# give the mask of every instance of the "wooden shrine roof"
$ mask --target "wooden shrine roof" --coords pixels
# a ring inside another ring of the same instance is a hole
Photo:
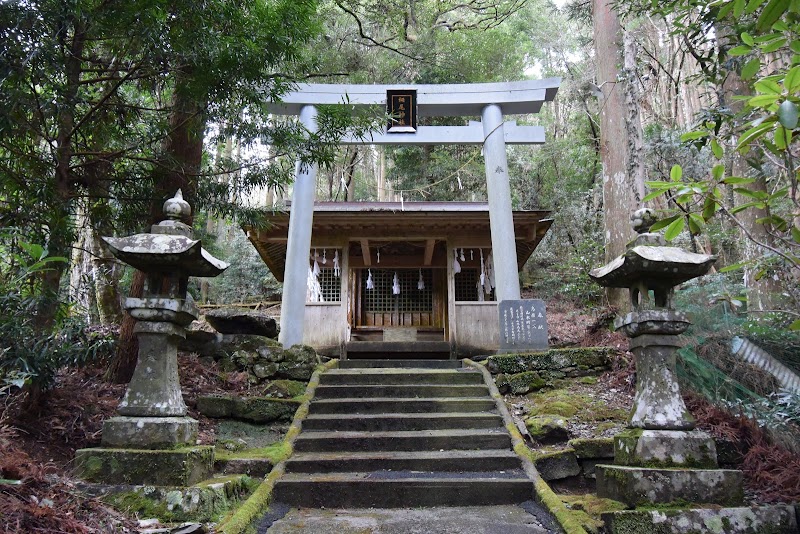
[[[421,248],[419,265],[430,265],[434,257],[434,247],[447,239],[453,239],[467,247],[491,247],[488,203],[439,202],[319,202],[315,205],[312,232],[312,247],[343,248],[353,242],[360,243],[363,257],[370,258],[369,248],[379,243],[410,241],[429,245]],[[267,217],[269,228],[261,230],[246,228],[248,237],[268,267],[279,281],[283,281],[288,232],[289,212],[277,212]],[[551,225],[550,212],[545,210],[513,211],[518,265],[520,271]],[[436,257],[442,256],[438,251]]]

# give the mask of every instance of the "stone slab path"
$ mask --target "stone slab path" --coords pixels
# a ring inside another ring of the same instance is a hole
[[[538,505],[530,501],[519,505],[420,508],[326,509],[292,508],[275,505],[256,531],[260,534],[427,534],[547,534],[561,532]],[[286,514],[278,519],[280,513]]]

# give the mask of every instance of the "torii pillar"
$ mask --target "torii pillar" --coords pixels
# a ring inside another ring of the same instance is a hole
[[[316,164],[304,164],[298,160],[296,167],[288,232],[287,250],[281,311],[279,340],[285,348],[302,343],[309,267],[309,252],[311,245],[316,179],[318,167]],[[302,106],[300,114],[300,121],[309,132],[315,132],[317,127],[317,109],[311,105]]]
[[[484,135],[484,154],[489,210],[493,263],[495,274],[495,282],[496,298],[498,302],[520,299],[520,290],[517,263],[516,242],[513,219],[503,118],[502,111],[499,105],[489,104],[482,109],[482,123]]]

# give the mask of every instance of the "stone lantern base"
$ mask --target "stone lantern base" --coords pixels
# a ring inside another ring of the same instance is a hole
[[[103,446],[111,448],[168,449],[182,446],[190,446],[196,443],[198,431],[198,421],[190,417],[143,417],[117,416],[104,421],[101,442]]]
[[[167,486],[191,486],[212,476],[214,461],[214,449],[210,446],[196,446],[166,450],[125,449],[119,448],[93,448],[77,450],[75,456],[78,476],[86,481],[104,484],[121,484]]]

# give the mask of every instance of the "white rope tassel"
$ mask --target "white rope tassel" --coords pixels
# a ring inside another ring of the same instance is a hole
[[[424,290],[425,288],[425,283],[422,275],[422,271],[420,267],[419,271],[418,290]]]
[[[464,248],[463,250],[463,247],[460,251],[460,256],[459,258],[461,262],[465,262]]]
[[[333,258],[334,273],[337,277],[341,275],[341,271],[339,262],[339,258],[338,249],[335,251],[334,260]]]
[[[321,263],[323,264],[323,265],[327,263],[327,257],[326,259],[327,250],[325,249],[323,249],[323,254]]]
[[[492,252],[489,252],[487,259],[487,266],[486,266],[489,291],[496,287],[495,282],[495,275],[493,265],[493,259]]]
[[[394,295],[399,295],[400,293],[400,288],[399,279],[397,273],[397,272],[394,273],[392,290]]]
[[[368,269],[368,277],[366,283],[366,289],[369,290],[373,290],[374,288],[374,283],[372,278],[371,269]]]
[[[455,248],[454,251],[454,255],[453,268],[454,274],[457,274],[461,272],[461,268],[460,264],[458,260],[458,252]]]
[[[485,286],[486,278],[485,269],[485,265],[483,253],[482,248],[480,250],[480,285],[483,289]]]
[[[470,261],[473,261],[474,259],[474,255],[473,257],[474,250],[472,249],[470,249]]]
[[[314,273],[310,266],[309,269],[307,284],[307,302],[325,302],[322,293],[321,286],[317,277]]]
[[[318,277],[321,271],[318,261],[318,256],[317,251],[315,248],[313,256],[314,257],[313,270],[313,276]]]

